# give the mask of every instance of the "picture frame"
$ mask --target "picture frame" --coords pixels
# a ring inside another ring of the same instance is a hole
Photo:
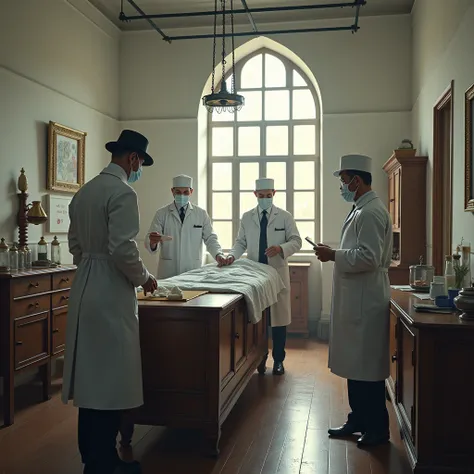
[[[48,146],[47,169],[47,190],[71,193],[77,192],[82,186],[85,180],[85,142],[87,133],[50,121],[48,129]]]
[[[473,145],[474,135],[474,84],[472,84],[465,93],[465,212],[474,212],[474,149]]]
[[[69,214],[69,205],[71,201],[71,197],[68,196],[54,195],[49,194],[48,197],[48,233],[53,234],[63,234],[68,233],[70,221]]]

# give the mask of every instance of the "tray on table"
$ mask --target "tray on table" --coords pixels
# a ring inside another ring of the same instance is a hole
[[[144,301],[169,301],[184,302],[189,301],[193,299],[208,293],[208,291],[188,290],[182,290],[183,296],[181,299],[169,299],[166,297],[156,297],[149,294],[145,296],[143,292],[137,293],[137,299]]]

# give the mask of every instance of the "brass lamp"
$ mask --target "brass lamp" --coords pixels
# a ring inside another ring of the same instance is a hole
[[[19,244],[20,248],[26,247],[28,242],[28,232],[27,228],[29,223],[36,225],[46,222],[48,217],[41,204],[41,201],[34,201],[27,205],[28,192],[27,194],[28,186],[28,182],[23,167],[21,173],[18,179],[18,188],[21,192],[17,194],[19,198],[18,224],[19,228]]]

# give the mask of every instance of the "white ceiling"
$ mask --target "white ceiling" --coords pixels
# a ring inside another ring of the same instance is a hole
[[[340,8],[317,9],[297,11],[273,12],[256,13],[252,14],[257,26],[269,23],[291,21],[302,21],[335,18],[354,18],[355,10],[349,7]],[[146,14],[177,13],[199,11],[214,11],[214,0],[133,0]],[[410,13],[415,0],[366,0],[367,4],[360,8],[360,16],[372,16],[402,14]],[[128,23],[122,22],[118,19],[121,7],[121,0],[87,0],[96,7],[122,30],[138,30],[151,28],[146,20],[135,20]],[[158,27],[164,30],[171,28],[182,27],[209,26],[213,24],[213,16],[202,16],[198,17],[185,17],[154,20]],[[298,5],[307,5],[345,3],[350,3],[350,0],[247,0],[248,8],[286,6],[291,4]],[[127,0],[123,0],[125,16],[135,16],[139,14]],[[234,24],[248,24],[249,20],[245,14],[234,15]],[[242,4],[240,0],[234,0],[234,9],[243,9]],[[230,6],[230,0],[225,3]]]

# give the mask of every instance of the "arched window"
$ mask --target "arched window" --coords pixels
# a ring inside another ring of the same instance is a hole
[[[234,114],[226,112],[220,114],[214,113],[209,115],[208,164],[208,209],[221,244],[227,250],[231,248],[238,232],[241,214],[257,206],[253,192],[256,179],[260,177],[274,178],[276,191],[274,204],[293,214],[304,242],[302,250],[312,250],[303,237],[316,237],[317,197],[319,186],[317,178],[320,146],[319,125],[319,104],[315,90],[303,74],[292,62],[270,50],[262,49],[238,62],[235,68],[236,90],[245,97],[245,104],[241,111]],[[227,77],[227,83],[229,90],[232,77]]]

